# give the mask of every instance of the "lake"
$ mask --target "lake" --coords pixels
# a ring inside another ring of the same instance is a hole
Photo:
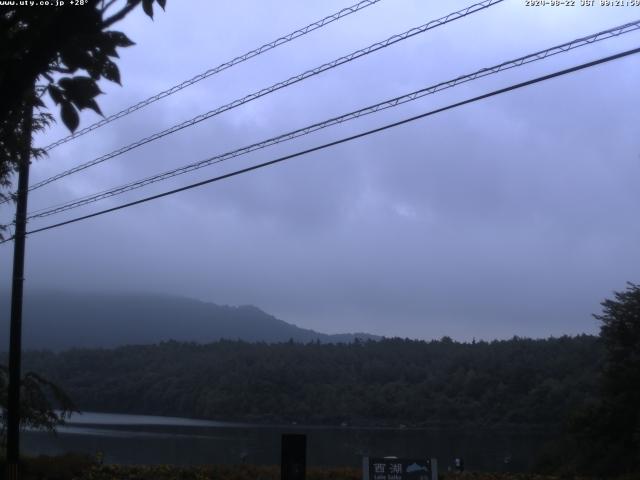
[[[207,421],[170,417],[93,413],[74,414],[65,426],[59,427],[57,435],[34,431],[23,432],[22,448],[25,453],[54,455],[69,452],[80,452],[90,454],[103,453],[105,463],[138,464],[165,464],[188,465],[220,463],[227,464],[247,463],[265,465],[280,464],[280,441],[282,433],[302,433],[307,435],[307,462],[309,466],[360,466],[363,456],[434,457],[438,459],[440,470],[445,472],[455,457],[463,457],[467,470],[526,472],[532,468],[537,450],[551,437],[549,433],[520,429],[431,428],[427,429],[338,427],[334,426],[265,425]]]

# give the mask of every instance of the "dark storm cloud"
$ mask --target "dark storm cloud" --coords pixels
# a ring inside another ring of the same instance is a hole
[[[328,332],[354,331],[427,338],[449,335],[461,339],[594,332],[598,302],[629,280],[638,281],[640,227],[633,220],[640,196],[634,185],[640,171],[637,86],[640,70],[636,57],[462,108],[261,171],[29,238],[28,285],[51,285],[90,289],[161,291],[230,304],[255,304],[287,321]],[[232,149],[360,107],[631,20],[635,11],[526,9],[520,2],[508,2],[226,113],[32,194],[33,209],[81,196]],[[34,167],[34,180],[41,179],[341,55],[464,6],[464,1],[444,4],[388,0],[357,15],[201,83],[110,126],[59,148]],[[105,84],[104,110],[111,112],[346,5],[340,2],[311,4],[291,2],[276,10],[256,1],[245,15],[234,5],[171,4],[152,24],[139,14],[122,25],[139,44],[122,54],[123,89]],[[110,200],[113,205],[303,149],[636,45],[637,33],[437,94],[390,111]],[[59,125],[46,138],[53,139],[65,133]],[[95,205],[58,218],[94,211]],[[8,263],[10,250],[1,253]]]

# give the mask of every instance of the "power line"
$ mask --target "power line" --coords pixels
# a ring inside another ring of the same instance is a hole
[[[39,182],[31,186],[29,190],[34,190],[62,178],[113,158],[146,144],[201,122],[224,112],[321,73],[369,54],[437,27],[485,9],[505,0],[485,0],[481,2],[452,13],[423,25],[393,36],[347,55],[277,83],[198,116],[142,139],[97,158]]]
[[[343,9],[284,36],[278,38],[231,60],[221,64],[172,87],[105,118],[89,126],[77,131],[46,146],[44,150],[48,151],[125,116],[145,107],[161,99],[171,95],[200,81],[273,49],[349,15],[377,3],[382,0],[364,0]]]
[[[29,215],[29,219],[45,217],[105,199],[208,166],[222,162],[261,149],[303,136],[322,129],[403,104],[434,93],[480,78],[547,58],[554,55],[640,29],[640,20],[632,22],[577,39],[486,68],[400,96],[339,116],[243,147],[171,170],[75,200],[35,211]]]
[[[253,171],[311,153],[367,136],[449,110],[491,97],[561,76],[635,54],[640,53],[640,47],[623,52],[539,77],[500,89],[437,109],[380,127],[305,150],[269,161],[175,189],[97,212],[29,231],[27,234],[32,234],[56,228],[147,202],[212,183]],[[9,242],[10,238],[0,243]]]

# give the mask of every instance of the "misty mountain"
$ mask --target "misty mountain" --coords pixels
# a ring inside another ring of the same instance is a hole
[[[114,347],[124,345],[150,344],[171,340],[205,343],[221,339],[242,340],[250,342],[284,342],[292,339],[297,342],[319,341],[323,343],[352,342],[355,338],[366,339],[379,339],[374,335],[357,333],[329,335],[302,328],[278,319],[254,306],[223,306],[187,298],[149,294],[81,293],[41,291],[25,291],[23,321],[23,346],[24,350],[45,349],[57,351],[76,347],[87,348]],[[9,324],[9,296],[5,291],[0,326],[1,337],[8,340]],[[0,352],[8,350],[8,341],[2,341]]]

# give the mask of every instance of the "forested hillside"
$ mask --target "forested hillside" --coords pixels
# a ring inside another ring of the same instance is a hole
[[[171,342],[150,346],[123,347],[111,350],[72,350],[61,353],[31,352],[24,356],[25,369],[35,370],[61,385],[83,410],[93,411],[171,415],[224,420],[308,422],[312,423],[389,424],[422,425],[440,423],[499,425],[510,424],[562,424],[569,413],[595,394],[598,367],[604,351],[596,337],[584,335],[541,340],[515,339],[504,341],[459,343],[446,339],[428,342],[396,339],[349,344],[289,343],[274,344],[221,341],[205,345]]]

